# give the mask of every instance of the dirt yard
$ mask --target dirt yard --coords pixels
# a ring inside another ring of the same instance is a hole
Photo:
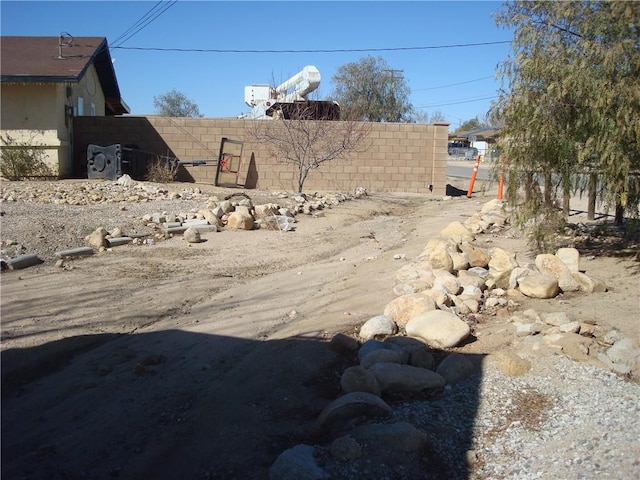
[[[2,274],[2,474],[5,479],[85,478],[170,479],[185,478],[264,479],[275,458],[288,447],[307,441],[320,411],[339,394],[339,360],[327,343],[337,332],[355,333],[358,326],[381,312],[393,298],[394,272],[420,254],[428,241],[453,220],[465,220],[495,195],[455,197],[445,200],[405,194],[375,194],[341,203],[317,217],[299,215],[295,231],[224,231],[204,234],[202,243],[190,244],[178,237],[146,246],[128,245],[56,266],[53,262]],[[568,308],[638,340],[638,264],[633,251],[593,249],[587,272],[605,281],[610,290],[603,294],[573,295],[569,298],[537,301],[536,309]],[[510,340],[499,335],[482,335],[465,347],[470,353],[489,353],[504,346]],[[488,235],[484,241],[516,252],[519,259],[532,258],[523,239]],[[14,221],[5,213],[1,222]]]

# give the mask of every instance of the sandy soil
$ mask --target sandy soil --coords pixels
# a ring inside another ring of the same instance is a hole
[[[73,262],[64,270],[50,263],[2,274],[2,478],[127,478],[164,479],[187,478],[267,478],[268,468],[282,451],[308,438],[321,409],[338,395],[341,361],[326,343],[337,332],[353,333],[361,323],[380,313],[393,297],[393,273],[420,254],[427,242],[451,221],[464,220],[494,195],[434,201],[419,195],[378,194],[337,205],[318,218],[301,217],[295,232],[232,231],[204,234],[202,244],[188,244],[179,237],[147,247],[124,246]],[[588,264],[588,271],[609,284],[609,292],[536,302],[534,308],[555,310],[565,307],[638,339],[638,262],[600,250]],[[466,347],[470,353],[489,353],[509,342],[498,334],[480,336]],[[530,255],[523,239],[487,235],[482,241],[514,250],[520,259]]]

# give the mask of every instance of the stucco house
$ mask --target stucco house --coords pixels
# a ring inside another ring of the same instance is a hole
[[[9,136],[21,145],[27,145],[44,150],[46,162],[54,174],[61,178],[72,174],[73,116],[110,116],[130,113],[129,106],[122,100],[106,38],[102,37],[75,37],[61,35],[56,37],[0,36],[0,129],[3,137]]]

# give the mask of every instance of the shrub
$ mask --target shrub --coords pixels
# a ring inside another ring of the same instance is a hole
[[[0,139],[2,146],[0,153],[0,171],[2,176],[10,180],[22,180],[35,177],[53,177],[55,176],[45,161],[46,155],[44,150],[34,147],[32,142],[36,135],[35,133],[29,140],[18,141],[8,134],[1,134]]]
[[[172,159],[157,157],[150,165],[147,170],[146,180],[157,183],[169,183],[174,181],[178,170],[178,162]]]

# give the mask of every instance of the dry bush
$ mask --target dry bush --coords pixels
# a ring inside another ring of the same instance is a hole
[[[0,151],[0,171],[3,177],[12,180],[23,180],[31,178],[51,178],[55,176],[45,161],[46,153],[42,150],[33,146],[34,139],[39,133],[35,133],[30,140],[23,141],[19,141],[7,134],[0,136],[2,147]]]
[[[147,170],[146,180],[151,182],[160,183],[170,183],[175,180],[178,170],[179,165],[177,161],[159,157],[152,161]]]

